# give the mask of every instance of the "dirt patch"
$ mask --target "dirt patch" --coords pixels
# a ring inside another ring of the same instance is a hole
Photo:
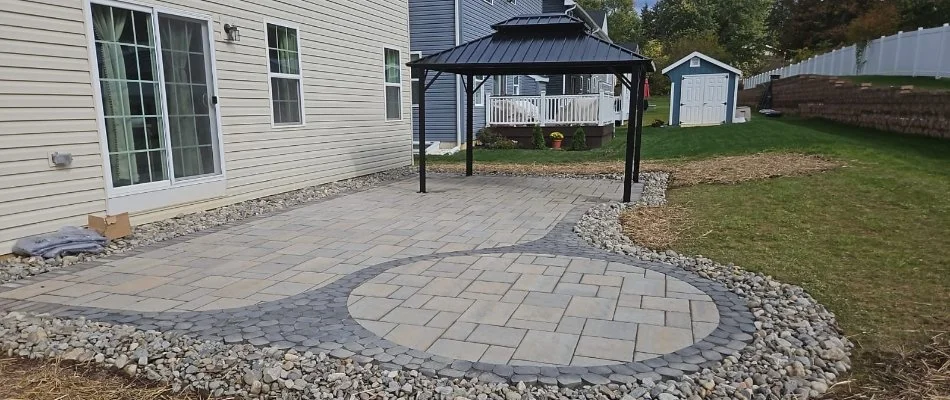
[[[617,161],[565,163],[559,164],[543,163],[527,164],[495,163],[476,163],[474,168],[477,173],[488,174],[520,174],[543,175],[609,175],[622,174],[624,170],[624,163]],[[452,163],[454,164],[434,164],[427,167],[430,172],[457,173],[465,173],[465,164]],[[647,168],[649,166],[655,169],[658,165],[651,163],[641,163],[641,169],[645,171],[652,170]]]
[[[672,205],[652,207],[636,207],[621,214],[620,221],[624,234],[636,243],[657,250],[670,248],[673,244],[689,227],[688,209],[684,206]]]
[[[842,164],[819,156],[788,153],[761,153],[751,155],[720,157],[703,160],[670,163],[665,166],[671,173],[671,187],[682,187],[703,184],[733,184],[748,181],[766,179],[785,176],[802,176],[834,169],[842,166]]]
[[[79,364],[71,364],[50,360],[28,360],[16,358],[0,358],[0,399],[21,400],[196,400],[202,398],[195,395],[175,395],[170,388],[151,385],[144,382],[129,380],[106,371]]]
[[[702,184],[732,184],[752,180],[765,179],[783,176],[798,176],[811,174],[841,167],[842,164],[819,156],[788,153],[761,153],[752,155],[720,157],[710,159],[691,161],[661,161],[645,162],[641,164],[641,171],[665,171],[671,173],[671,187],[681,187]],[[552,164],[475,163],[475,171],[484,174],[580,175],[623,175],[624,165],[622,161],[605,161],[603,162],[591,162]],[[428,167],[430,172],[465,173],[465,164],[452,164],[435,164]]]
[[[837,384],[825,398],[831,400],[950,400],[950,333],[944,333],[933,338],[932,343],[917,352],[881,354],[873,363],[875,367],[867,379],[861,379],[862,384],[854,384],[850,381],[844,381]]]

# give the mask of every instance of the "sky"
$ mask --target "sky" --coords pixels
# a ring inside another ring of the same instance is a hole
[[[644,5],[648,5],[651,7],[658,1],[656,0],[635,0],[636,7],[639,11]]]

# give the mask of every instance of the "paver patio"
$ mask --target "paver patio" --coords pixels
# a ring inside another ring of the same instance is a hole
[[[387,368],[410,368],[433,374],[569,384],[582,379],[590,383],[621,382],[636,375],[679,376],[742,349],[754,328],[744,302],[720,285],[663,264],[647,263],[588,247],[570,229],[592,203],[619,200],[620,184],[612,180],[511,177],[434,177],[429,194],[416,194],[415,181],[407,180],[314,203],[139,249],[133,252],[3,285],[0,289],[0,310],[30,310],[135,325],[144,329],[176,330],[208,339],[328,352],[334,356],[384,363]]]

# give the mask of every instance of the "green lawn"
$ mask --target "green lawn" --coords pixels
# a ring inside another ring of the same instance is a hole
[[[844,330],[859,346],[855,360],[859,372],[872,368],[877,356],[901,346],[916,347],[950,325],[950,142],[868,130],[815,120],[755,118],[751,123],[701,128],[645,128],[642,151],[645,160],[670,159],[692,159],[773,151],[786,151],[824,155],[846,163],[846,167],[808,177],[782,178],[731,185],[703,185],[670,190],[670,203],[687,206],[692,220],[690,229],[672,248],[688,254],[701,254],[724,263],[733,262],[748,269],[772,275],[782,281],[800,285],[836,313]],[[625,137],[622,133],[607,148],[586,152],[525,151],[476,151],[476,162],[517,163],[568,163],[577,161],[622,160]],[[457,158],[442,158],[438,162],[459,162]]]
[[[850,76],[848,77],[841,77],[856,83],[871,83],[875,86],[894,86],[913,85],[917,88],[930,89],[937,89],[950,90],[950,78],[936,79],[932,77],[893,76]]]
[[[644,127],[642,142],[643,146],[642,155],[643,159],[700,158],[718,155],[737,155],[768,151],[789,150],[813,152],[832,147],[840,141],[833,135],[814,129],[802,129],[807,123],[790,120],[782,121],[755,118],[752,122],[711,127],[687,128],[672,127],[658,128]],[[475,150],[475,163],[517,163],[521,164],[542,163],[568,163],[592,161],[608,161],[623,160],[626,141],[626,128],[618,128],[617,137],[602,148],[581,152],[545,150]],[[464,151],[450,156],[431,156],[427,159],[433,163],[455,163],[464,161]]]
[[[697,186],[670,190],[670,202],[689,206],[693,223],[686,236],[673,246],[678,250],[740,265],[801,286],[836,313],[846,333],[862,347],[858,351],[858,371],[869,367],[876,354],[903,346],[916,347],[950,325],[950,141],[940,141],[864,130],[816,121],[769,121],[761,126],[759,136],[723,134],[735,141],[731,149],[722,136],[712,140],[697,135],[695,142],[676,144],[667,140],[665,155],[672,155],[672,148],[680,147],[684,156],[724,154],[754,149],[753,143],[769,143],[769,149],[785,149],[830,156],[846,163],[847,167],[809,177],[775,179],[728,186]]]

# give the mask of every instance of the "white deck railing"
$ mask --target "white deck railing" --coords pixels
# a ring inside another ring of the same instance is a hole
[[[559,125],[587,125],[602,126],[614,123],[616,115],[615,108],[615,98],[611,93],[603,92],[599,94],[579,95],[562,95],[548,96],[543,93],[537,96],[489,96],[487,111],[487,125],[492,126],[529,126],[538,125],[542,126]]]

